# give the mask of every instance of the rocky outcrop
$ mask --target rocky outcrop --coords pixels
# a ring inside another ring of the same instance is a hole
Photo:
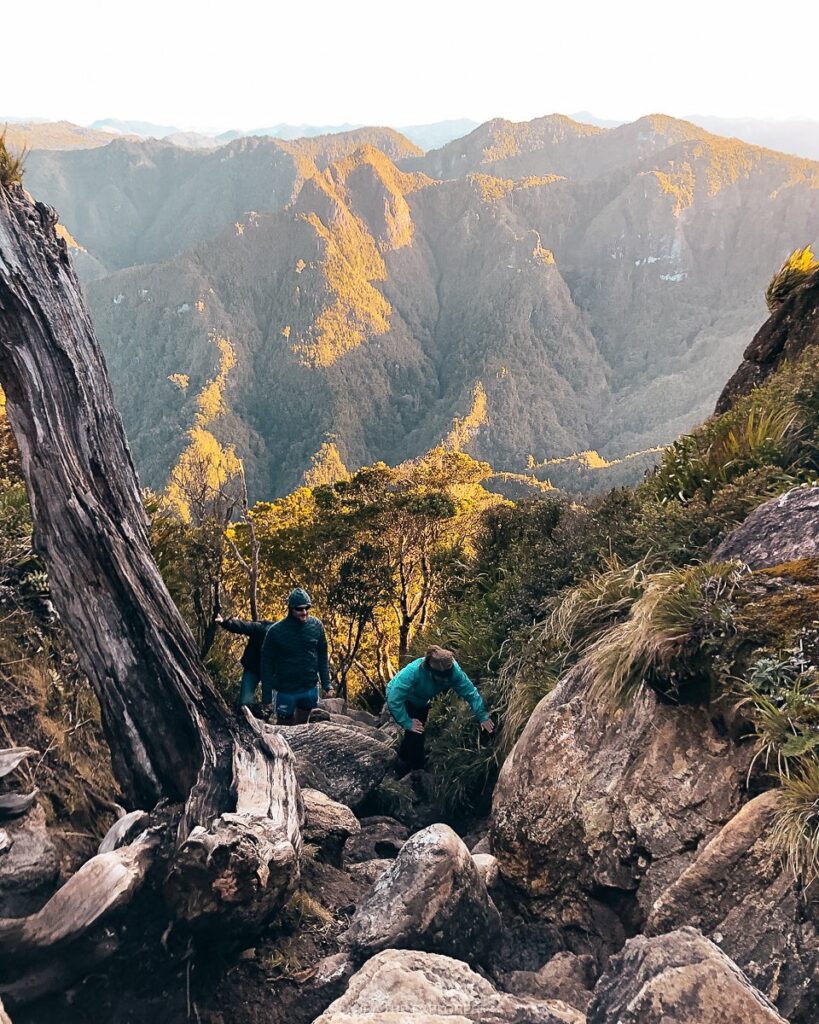
[[[729,534],[719,545],[712,556],[714,561],[726,561],[737,559],[755,569],[769,567],[796,560],[819,557],[819,487],[796,488],[766,502],[750,513],[743,523]]]
[[[522,971],[512,971],[502,977],[503,985],[506,990],[517,995],[546,1000],[559,1000],[585,1013],[591,998],[596,979],[594,960],[590,955],[578,956],[569,952],[561,952],[552,957],[538,972]]]
[[[736,965],[723,954],[720,949],[694,929],[685,928],[654,939],[639,936],[629,941],[622,952],[612,959],[609,969],[596,986],[587,1014],[587,1024],[736,1024],[787,1024],[767,999],[752,986]]]
[[[279,728],[296,756],[297,772],[300,783],[304,772],[309,773],[311,788],[319,789],[332,799],[356,810],[370,794],[377,788],[387,771],[396,762],[396,753],[389,745],[363,734],[360,730],[341,728],[331,723],[318,723]]]
[[[638,930],[655,900],[693,860],[697,847],[716,833],[740,808],[752,744],[736,745],[707,708],[663,706],[651,692],[643,694],[618,718],[588,706],[580,673],[572,671],[539,704],[501,772],[494,796],[492,818],[492,848],[505,879],[536,899],[545,914],[582,931],[595,901],[616,912],[627,929]]]
[[[790,1021],[808,1024],[819,1019],[819,989],[815,983],[819,973],[819,907],[815,893],[807,895],[781,865],[769,846],[771,828],[780,799],[776,791],[763,794],[748,803],[705,847],[685,872],[658,898],[647,921],[646,932],[654,935],[690,924],[713,939]]]
[[[518,997],[497,991],[486,979],[477,974],[461,961],[432,953],[403,950],[387,950],[373,957],[352,978],[345,994],[330,1005],[314,1024],[422,1024],[519,1024],[583,1024],[584,1016],[565,1004]]]
[[[795,288],[762,326],[744,352],[743,361],[723,389],[715,409],[717,414],[727,411],[737,399],[761,384],[786,360],[798,358],[808,347],[819,345],[819,269],[801,285]]]
[[[409,829],[393,818],[386,816],[370,816],[362,819],[360,832],[349,842],[345,850],[345,859],[347,863],[355,863],[373,859],[395,859],[409,836]]]
[[[302,837],[304,841],[317,847],[319,859],[339,867],[341,866],[344,847],[348,839],[360,831],[360,825],[356,817],[346,805],[334,801],[323,793],[312,789],[302,789],[305,813],[305,821],[302,827]]]
[[[389,948],[421,949],[451,955],[473,962],[479,962],[485,958],[500,930],[500,917],[486,890],[470,853],[455,832],[446,825],[436,824],[418,832],[409,839],[392,865],[381,877],[356,912],[344,937],[344,945],[362,959]]]

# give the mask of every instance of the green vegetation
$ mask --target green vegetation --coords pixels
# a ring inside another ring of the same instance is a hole
[[[773,312],[782,305],[794,289],[805,282],[819,267],[819,262],[815,258],[810,245],[800,250],[794,250],[771,280],[766,291],[766,300],[769,310]]]
[[[0,137],[0,186],[6,187],[21,182],[23,173],[26,149],[24,148],[16,155],[11,152],[6,143],[6,132],[4,131]]]

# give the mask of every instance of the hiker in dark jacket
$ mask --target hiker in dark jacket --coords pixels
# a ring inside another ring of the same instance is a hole
[[[226,631],[241,635],[247,636],[248,640],[240,660],[243,670],[239,701],[242,706],[254,704],[256,690],[261,677],[261,652],[265,635],[272,622],[267,620],[257,621],[248,621],[232,618],[225,619],[218,613],[214,620]],[[262,712],[272,713],[272,689],[262,686]]]
[[[430,704],[436,696],[451,689],[468,702],[482,730],[488,733],[494,732],[494,724],[477,689],[458,664],[450,650],[434,646],[428,649],[424,658],[416,659],[396,674],[387,686],[386,694],[387,704],[397,724],[406,731],[399,752],[399,758],[412,769],[423,768],[425,764],[424,733]]]
[[[310,614],[311,600],[306,591],[296,587],[288,597],[288,616],[272,624],[266,633],[261,654],[261,674],[263,691],[276,689],[276,715],[279,724],[302,724],[307,721],[310,710],[318,705],[318,680],[325,695],[330,692],[330,681],[326,634],[321,621]]]

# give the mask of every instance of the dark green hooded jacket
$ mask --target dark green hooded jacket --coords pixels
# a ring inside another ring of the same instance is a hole
[[[285,693],[297,693],[312,689],[320,678],[322,689],[326,691],[330,688],[329,668],[326,635],[322,622],[311,614],[304,623],[289,613],[286,617],[276,622],[267,630],[261,652],[261,677],[263,686],[267,684],[277,691]]]

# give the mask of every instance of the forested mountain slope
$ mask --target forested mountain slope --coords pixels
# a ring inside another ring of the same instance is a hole
[[[383,459],[395,463],[426,450],[448,434],[454,419],[464,419],[458,444],[504,471],[591,448],[613,458],[668,442],[708,412],[763,310],[763,285],[789,252],[819,236],[819,165],[717,137],[685,122],[655,115],[610,131],[593,128],[556,115],[521,125],[496,121],[423,158],[396,133],[360,131],[292,143],[245,138],[213,152],[189,152],[163,143],[116,143],[100,151],[39,155],[26,179],[29,189],[60,206],[62,219],[79,243],[111,268],[140,264],[88,284],[88,297],[144,481],[160,485],[181,448],[194,401],[165,380],[171,374],[188,375],[193,394],[216,366],[213,334],[229,338],[237,353],[221,429],[247,459],[251,488],[258,496],[291,490],[329,433],[349,468]]]

